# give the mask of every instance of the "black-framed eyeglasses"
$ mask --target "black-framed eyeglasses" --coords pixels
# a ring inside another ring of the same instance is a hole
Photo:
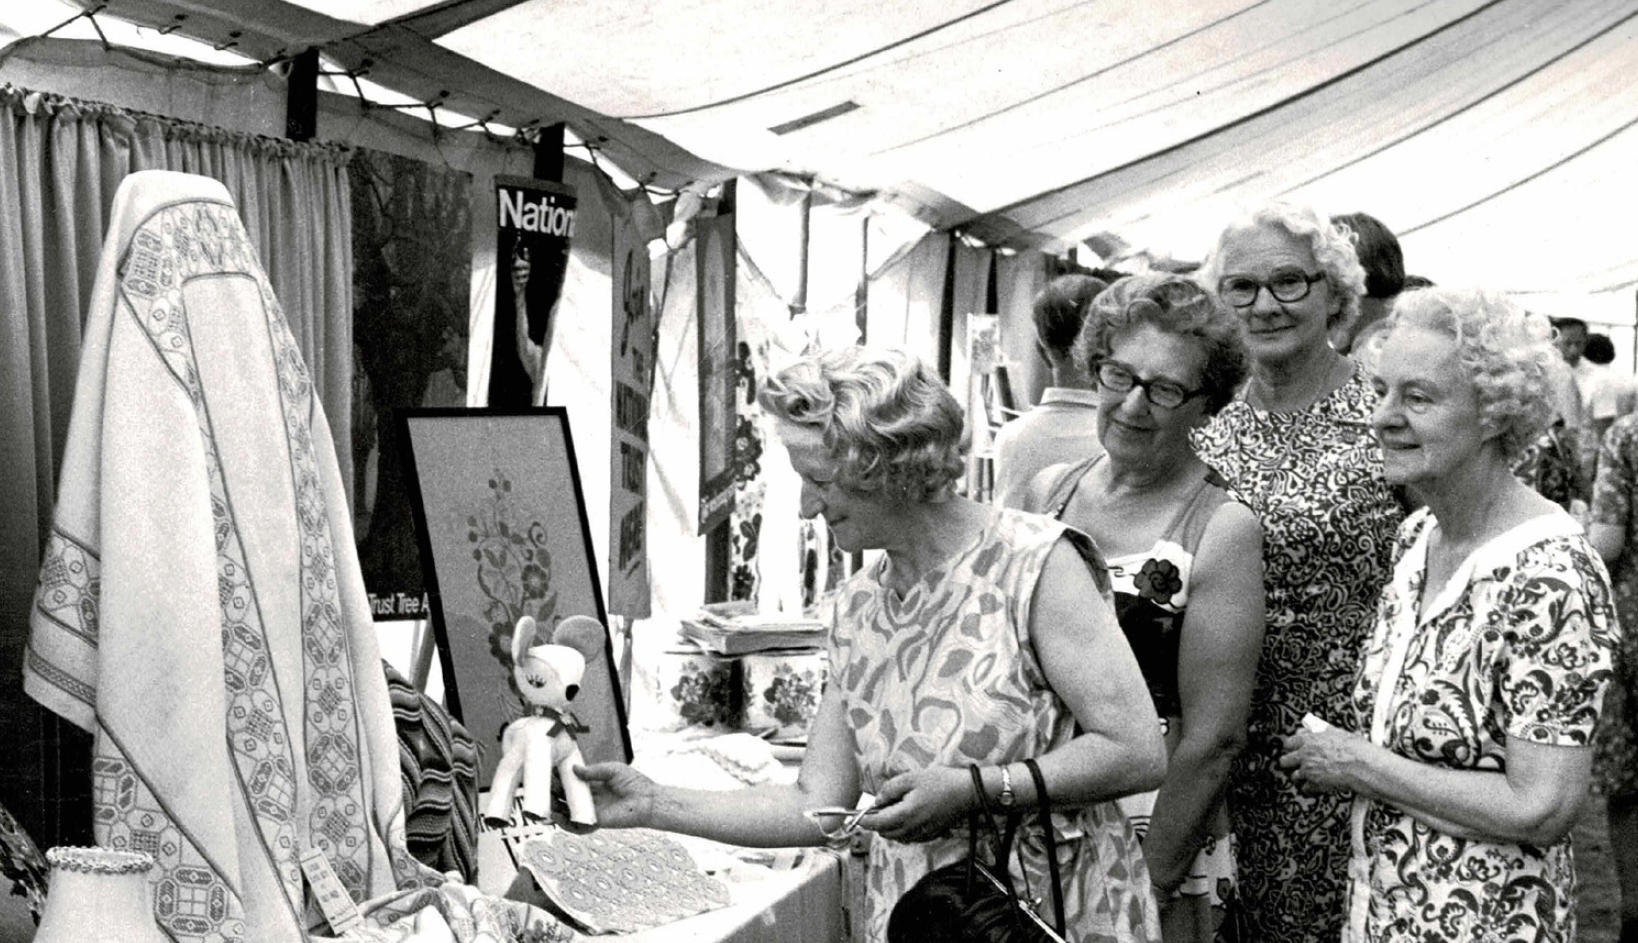
[[[1266,287],[1275,299],[1283,303],[1297,302],[1307,297],[1313,284],[1325,279],[1325,272],[1309,273],[1297,268],[1275,270],[1266,281],[1239,275],[1223,277],[1218,284],[1218,293],[1224,302],[1235,307],[1249,307],[1254,304],[1261,289]]]
[[[1153,405],[1168,409],[1180,407],[1189,400],[1205,393],[1202,389],[1191,390],[1175,382],[1161,378],[1143,380],[1127,367],[1117,361],[1105,360],[1098,363],[1095,368],[1095,375],[1099,383],[1106,389],[1114,393],[1127,394],[1135,387],[1142,388],[1145,396]]]

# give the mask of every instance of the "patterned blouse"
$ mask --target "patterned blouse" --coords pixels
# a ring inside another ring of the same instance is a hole
[[[1028,631],[1034,592],[1048,552],[1066,536],[1095,568],[1105,599],[1089,606],[1089,613],[1106,621],[1105,631],[1116,631],[1106,570],[1088,540],[1047,517],[998,509],[974,545],[929,571],[903,596],[889,587],[890,558],[885,557],[851,577],[840,592],[831,642],[831,683],[843,692],[864,790],[874,793],[895,774],[940,766],[993,765],[1039,756],[1071,740],[1076,718],[1046,683]],[[1080,943],[1137,943],[1158,938],[1158,914],[1137,837],[1114,801],[1054,814],[1069,936]],[[892,905],[929,870],[962,859],[968,850],[965,828],[928,843],[900,843],[877,837],[871,842],[865,926],[867,943],[883,943]],[[1041,836],[1025,829],[1022,843],[1032,889],[1044,888],[1048,879]]]
[[[1400,533],[1395,574],[1385,593],[1354,693],[1355,719],[1377,744],[1422,763],[1449,769],[1506,771],[1508,739],[1555,745],[1590,746],[1618,635],[1606,571],[1572,518],[1557,512],[1534,518],[1493,539],[1471,555],[1435,599],[1423,596],[1431,515],[1424,508],[1407,520]],[[1568,836],[1549,847],[1457,837],[1436,830],[1389,804],[1360,799],[1354,802],[1349,924],[1344,943],[1420,943],[1428,939],[1485,941],[1489,943],[1567,943],[1575,938],[1574,873]]]
[[[1612,586],[1623,631],[1614,682],[1607,694],[1596,745],[1595,782],[1602,793],[1609,796],[1638,797],[1638,728],[1632,721],[1638,708],[1638,507],[1633,506],[1638,497],[1638,414],[1619,418],[1606,433],[1599,459],[1590,519],[1594,522],[1620,528],[1625,539],[1623,552],[1611,569]]]
[[[1277,763],[1283,737],[1300,730],[1299,721],[1308,711],[1346,728],[1351,715],[1350,698],[1360,651],[1372,628],[1378,594],[1389,576],[1394,533],[1405,515],[1381,475],[1381,455],[1368,424],[1378,398],[1360,370],[1350,381],[1304,410],[1268,413],[1241,400],[1228,404],[1195,438],[1196,451],[1252,508],[1263,526],[1266,603],[1265,635],[1249,717],[1247,746],[1231,775],[1228,796],[1238,845],[1240,906],[1246,938],[1291,943],[1334,943],[1342,923],[1347,864],[1347,806],[1340,796],[1304,796]]]

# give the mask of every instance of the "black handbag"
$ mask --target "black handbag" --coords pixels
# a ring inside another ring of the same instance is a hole
[[[1049,924],[1038,911],[1042,901],[1031,896],[1026,874],[1024,895],[1017,893],[1007,866],[1008,855],[1012,854],[1023,814],[1009,811],[1004,834],[998,833],[977,765],[969,767],[979,808],[969,814],[969,845],[967,857],[929,872],[900,898],[889,917],[887,936],[889,943],[920,943],[925,940],[949,943],[1066,943],[1062,889],[1045,782],[1034,760],[1025,760],[1038,792],[1037,820],[1043,832],[1050,875],[1055,921]],[[979,833],[987,833],[992,857],[987,864],[979,853]],[[1019,849],[1020,873],[1024,873],[1022,853]]]

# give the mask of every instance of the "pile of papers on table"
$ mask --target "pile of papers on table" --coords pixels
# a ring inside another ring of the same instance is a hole
[[[825,625],[816,619],[781,613],[768,614],[757,612],[754,601],[731,602],[706,604],[690,617],[680,621],[682,636],[707,651],[725,655],[736,655],[773,649],[816,648],[824,643]]]

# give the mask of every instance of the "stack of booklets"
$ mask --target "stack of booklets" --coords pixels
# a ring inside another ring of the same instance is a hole
[[[690,617],[681,620],[681,636],[708,651],[723,655],[737,655],[774,649],[813,648],[821,646],[825,639],[825,625],[818,620],[781,613],[757,613],[754,602],[736,602],[707,604]]]

